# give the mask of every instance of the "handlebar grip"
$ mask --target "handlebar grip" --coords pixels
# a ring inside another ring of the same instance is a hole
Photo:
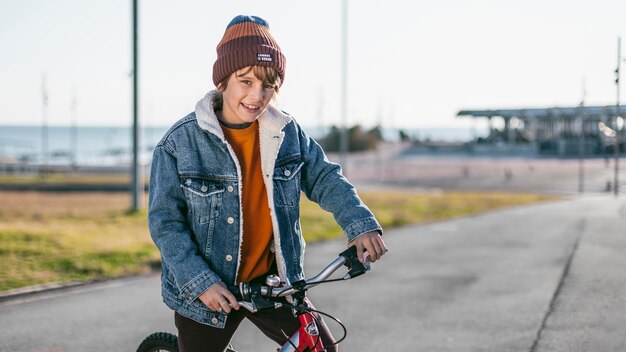
[[[238,301],[243,300],[243,294],[241,291],[239,286],[236,286],[228,285],[227,289],[233,294]]]
[[[366,261],[365,265],[359,261],[357,255],[355,246],[351,246],[341,253],[339,255],[347,261],[343,264],[348,267],[349,271],[346,275],[347,278],[354,278],[363,274],[369,269],[369,261]]]

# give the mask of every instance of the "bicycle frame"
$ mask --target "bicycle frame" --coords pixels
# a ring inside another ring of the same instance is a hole
[[[300,327],[281,348],[278,352],[319,352],[326,351],[320,338],[319,337],[319,330],[312,314],[308,313],[304,313],[299,316],[300,323]]]

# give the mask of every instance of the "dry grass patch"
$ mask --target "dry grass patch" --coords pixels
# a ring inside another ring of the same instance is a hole
[[[109,173],[111,174],[101,173],[94,174],[90,173],[50,173],[43,175],[35,174],[19,175],[0,175],[0,184],[20,184],[24,185],[31,184],[75,184],[79,185],[88,184],[128,184],[132,181],[130,175],[123,173]]]
[[[106,278],[148,272],[158,260],[159,256],[149,236],[145,211],[133,215],[127,211],[130,203],[130,196],[120,193],[58,193],[36,192],[0,192],[0,257],[3,269],[0,273],[0,291],[35,284]]]
[[[37,284],[107,278],[149,272],[159,263],[159,253],[148,234],[146,211],[129,214],[130,196],[124,193],[59,193],[37,192],[0,192],[0,291]],[[362,197],[377,216],[385,228],[429,221],[436,221],[514,205],[553,199],[549,196],[526,194],[441,192],[428,193],[389,191],[369,191],[360,193]],[[302,203],[302,229],[308,242],[340,237],[341,231],[330,214],[303,198]]]

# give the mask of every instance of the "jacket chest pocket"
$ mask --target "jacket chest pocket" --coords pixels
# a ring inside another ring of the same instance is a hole
[[[286,163],[275,167],[273,176],[274,190],[274,201],[277,205],[286,206],[294,206],[299,205],[301,188],[300,183],[301,174],[300,172],[304,163],[297,161]]]
[[[224,191],[224,186],[223,182],[194,177],[189,177],[183,176],[181,179],[181,187],[183,190],[192,216],[195,222],[201,224],[205,224],[218,217],[222,199],[222,195]]]

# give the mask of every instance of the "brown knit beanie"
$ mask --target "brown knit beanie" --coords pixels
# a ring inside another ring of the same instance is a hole
[[[273,67],[277,72],[282,83],[284,81],[285,73],[286,60],[280,48],[269,30],[269,26],[267,22],[259,17],[253,16],[245,16],[241,15],[236,17],[229,23],[222,39],[217,46],[217,59],[213,67],[213,81],[216,86],[232,73],[242,68],[256,65]]]

